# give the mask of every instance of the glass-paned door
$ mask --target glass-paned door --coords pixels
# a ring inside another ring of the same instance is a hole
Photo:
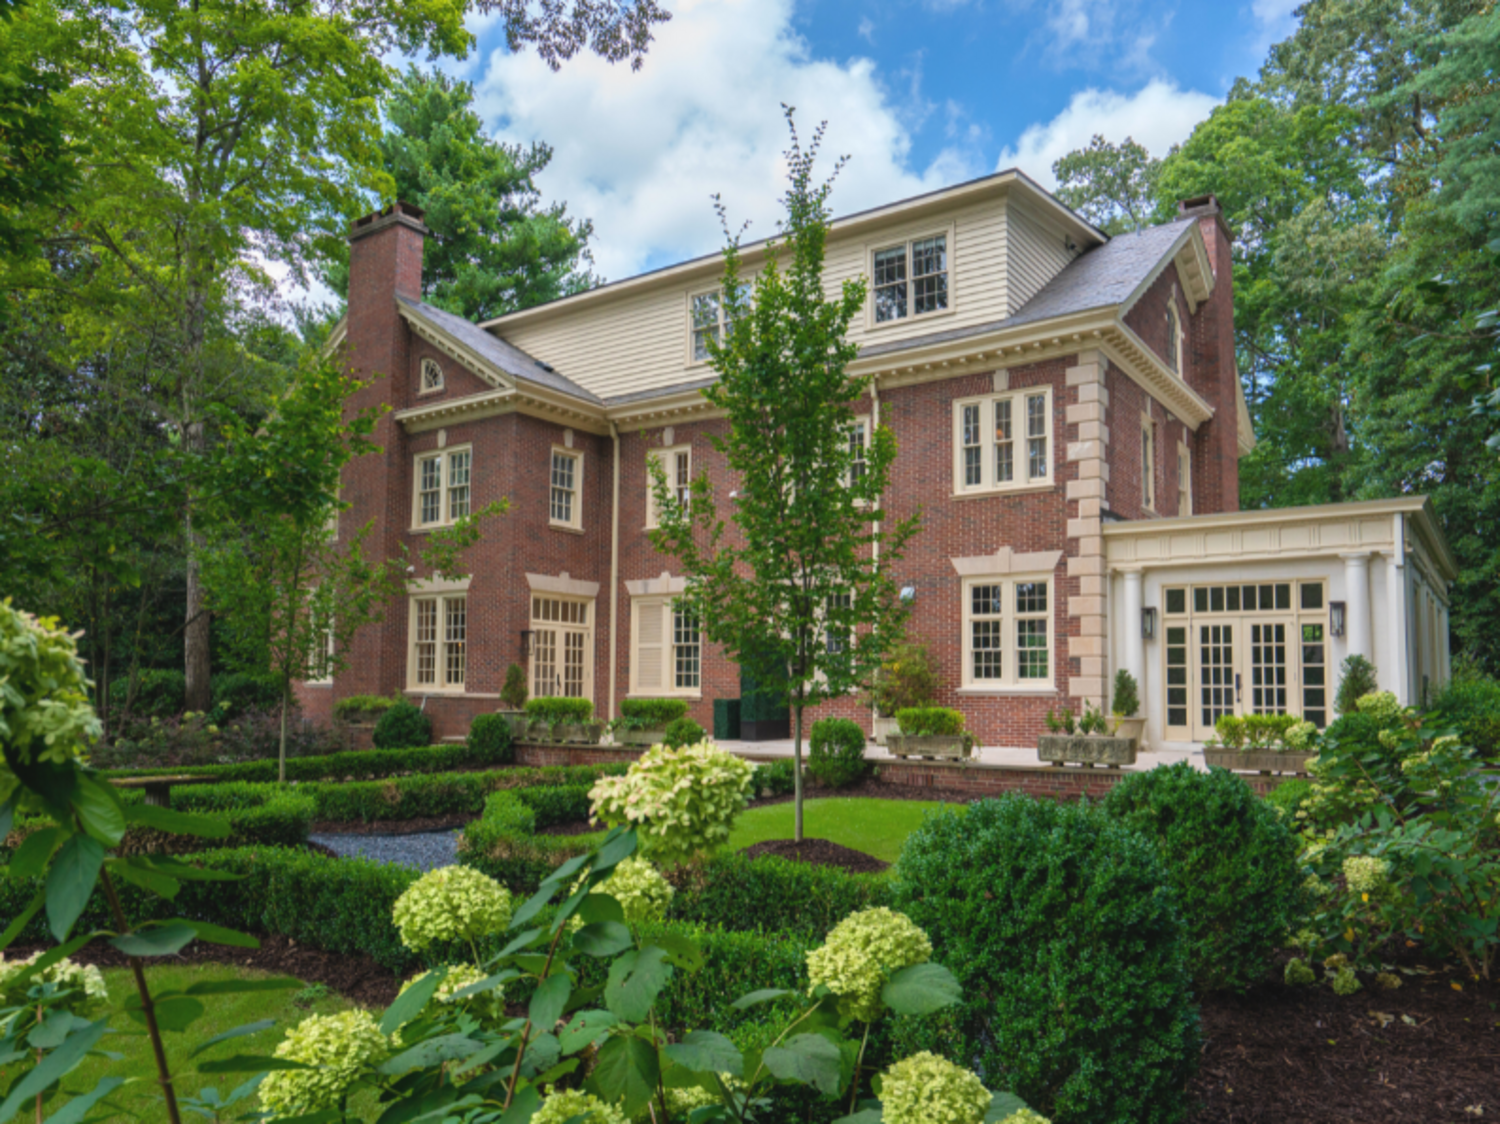
[[[1234,623],[1198,624],[1198,700],[1195,735],[1200,740],[1211,735],[1218,718],[1235,713],[1236,660]]]

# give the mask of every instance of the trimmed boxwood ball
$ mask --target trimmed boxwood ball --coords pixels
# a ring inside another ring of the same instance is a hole
[[[1201,1038],[1187,970],[1186,938],[1176,898],[1156,850],[1147,840],[1091,808],[1011,794],[931,817],[908,838],[899,860],[893,888],[894,905],[928,934],[934,946],[933,959],[955,972],[965,996],[954,1012],[955,1032],[934,1043],[949,1059],[988,1075],[1056,1124],[1167,1124],[1184,1119],[1188,1106],[1185,1086],[1197,1063]]]
[[[707,739],[707,732],[694,720],[683,716],[668,723],[664,732],[662,743],[670,748],[679,748],[700,743]]]
[[[372,735],[373,744],[379,749],[396,749],[425,747],[431,743],[432,729],[431,719],[416,706],[408,702],[401,702],[389,708],[378,720]]]
[[[509,722],[499,714],[487,713],[476,716],[472,722],[466,740],[467,747],[476,758],[487,763],[507,765],[514,763],[515,754]]]
[[[1183,762],[1126,775],[1102,802],[1105,813],[1155,843],[1179,899],[1188,933],[1189,963],[1195,986],[1202,991],[1243,989],[1263,978],[1273,952],[1287,933],[1300,925],[1302,896],[1295,838],[1281,816],[1236,774],[1216,768],[1204,773]]]
[[[864,757],[865,739],[862,729],[852,720],[840,718],[826,718],[813,723],[811,732],[808,771],[819,783],[835,789],[847,787],[865,779],[871,767]]]

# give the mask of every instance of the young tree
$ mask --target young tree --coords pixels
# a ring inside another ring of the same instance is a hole
[[[804,709],[847,694],[868,680],[899,633],[906,613],[891,574],[920,517],[887,521],[881,506],[897,444],[883,424],[859,435],[852,407],[868,394],[872,376],[849,373],[858,348],[847,339],[849,324],[864,310],[865,279],[846,280],[833,298],[824,294],[823,271],[829,220],[827,202],[833,178],[817,183],[812,175],[824,128],[804,151],[788,108],[791,138],[783,233],[767,245],[765,265],[751,282],[742,278],[739,236],[729,235],[720,292],[730,327],[725,339],[710,343],[711,362],[719,380],[703,393],[727,418],[728,436],[713,438],[736,480],[728,523],[721,517],[706,473],[692,482],[688,502],[679,504],[658,460],[649,461],[659,521],[652,543],[677,558],[688,584],[680,605],[695,614],[705,635],[763,683],[785,677],[795,718],[795,839],[802,840],[802,742]]]

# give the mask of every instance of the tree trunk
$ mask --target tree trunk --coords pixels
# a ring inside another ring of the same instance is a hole
[[[799,702],[795,707],[794,762],[794,841],[799,844],[803,839],[804,822],[803,795],[802,746],[803,708]]]
[[[286,778],[287,725],[289,698],[291,692],[290,679],[284,681],[280,722],[279,763],[278,778],[279,782],[285,784]]]
[[[210,616],[205,610],[201,576],[200,554],[203,544],[202,535],[194,530],[192,505],[191,498],[185,515],[186,553],[186,593],[184,638],[185,658],[185,710],[205,712],[211,707],[211,691]],[[186,426],[187,443],[191,456],[202,452],[204,444],[204,432],[201,422]]]

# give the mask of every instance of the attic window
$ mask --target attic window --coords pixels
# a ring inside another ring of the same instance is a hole
[[[443,372],[440,364],[432,358],[423,358],[420,367],[420,386],[419,393],[429,393],[442,390],[444,386]]]

